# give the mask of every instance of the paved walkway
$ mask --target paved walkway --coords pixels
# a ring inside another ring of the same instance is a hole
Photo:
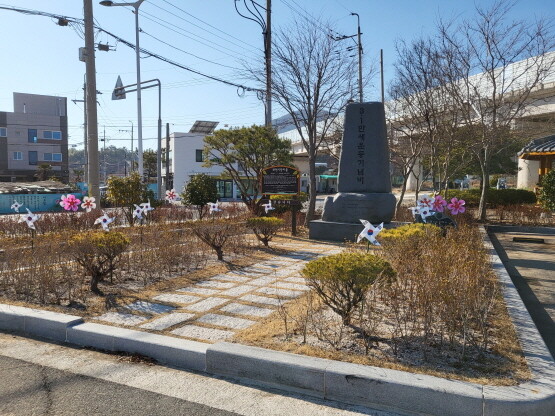
[[[93,319],[127,327],[151,331],[159,331],[194,340],[213,343],[231,338],[236,332],[247,328],[275,312],[280,306],[302,295],[308,288],[300,273],[306,262],[319,256],[338,253],[342,250],[338,245],[322,244],[311,242],[290,242],[278,246],[292,251],[288,254],[276,256],[250,266],[215,276],[186,287],[156,295],[147,301],[138,301],[125,307],[129,311],[108,312]]]
[[[527,232],[500,232],[494,231],[492,240],[497,251],[536,325],[552,355],[555,357],[555,235]],[[514,237],[539,239],[543,239],[545,243],[512,241]]]

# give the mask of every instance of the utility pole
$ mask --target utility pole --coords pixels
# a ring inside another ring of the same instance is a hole
[[[380,49],[380,64],[381,82],[381,97],[382,103],[385,103],[384,98],[384,81],[383,62],[383,49]]]
[[[272,126],[272,114],[271,63],[271,0],[266,0],[266,6],[265,8],[254,0],[243,0],[245,8],[250,16],[241,13],[236,4],[242,0],[235,0],[235,9],[240,16],[244,18],[258,23],[261,28],[264,39],[265,67],[266,82],[265,103],[265,124],[268,128]],[[266,20],[264,20],[261,10],[266,10]]]
[[[358,14],[359,13],[354,13],[354,12],[350,14],[353,15],[357,17],[357,22],[358,30],[357,34],[358,44],[358,65],[359,77],[358,81],[359,91],[359,100],[362,104],[363,100],[362,79],[362,50],[361,37],[360,18]]]
[[[84,6],[85,45],[86,55],[86,90],[87,112],[87,125],[88,169],[88,182],[89,194],[95,198],[99,204],[100,200],[99,182],[98,149],[98,133],[96,97],[96,80],[95,57],[93,14],[92,0],[84,0]]]
[[[107,178],[106,159],[106,144],[105,125],[103,128],[103,140],[102,138],[103,144],[103,171],[104,185],[106,185]]]
[[[169,159],[170,149],[170,136],[169,123],[166,123],[166,147],[165,151],[166,159],[166,167],[165,171],[166,179],[166,190],[170,190],[171,188],[169,184],[170,170]]]
[[[267,0],[266,13],[266,21],[265,42],[266,76],[266,112],[265,123],[266,127],[272,127],[272,88],[271,84],[272,80],[271,61],[271,0]]]

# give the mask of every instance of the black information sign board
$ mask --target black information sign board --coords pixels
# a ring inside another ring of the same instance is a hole
[[[298,194],[299,190],[299,180],[300,174],[298,170],[292,167],[284,166],[274,166],[266,168],[262,172],[262,194],[269,195]]]

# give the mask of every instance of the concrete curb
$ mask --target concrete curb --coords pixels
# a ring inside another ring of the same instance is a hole
[[[497,232],[511,232],[534,233],[538,233],[542,234],[555,235],[555,227],[543,226],[534,227],[532,226],[519,226],[497,225],[488,225],[487,228],[488,231]]]
[[[65,342],[67,337],[67,329],[74,325],[83,323],[83,319],[78,316],[69,315],[43,310],[4,304],[0,304],[0,329],[13,331],[24,334],[41,337],[58,341]]]
[[[141,354],[173,366],[241,379],[253,380],[264,385],[303,393],[322,398],[413,414],[466,416],[470,415],[497,416],[527,415],[548,416],[555,414],[555,364],[487,235],[483,228],[484,244],[492,253],[492,264],[499,277],[509,313],[515,325],[524,353],[533,376],[532,380],[519,386],[505,387],[487,386],[423,375],[304,356],[223,342],[212,345],[134,330],[93,323],[84,323],[80,317],[22,307],[0,304],[0,330],[7,330],[110,351],[121,351]]]

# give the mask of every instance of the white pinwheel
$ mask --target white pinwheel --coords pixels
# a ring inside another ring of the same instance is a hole
[[[175,202],[177,199],[177,194],[174,189],[170,189],[172,190],[166,190],[166,195],[165,199],[171,203]]]
[[[95,220],[94,224],[99,224],[103,227],[104,231],[109,231],[108,225],[114,221],[116,217],[109,217],[104,210],[103,215]]]
[[[26,222],[28,227],[34,230],[36,229],[34,223],[36,221],[40,218],[40,214],[33,214],[27,207],[26,209],[28,213],[29,214],[23,214],[20,219],[19,222]]]
[[[85,209],[87,213],[96,208],[95,198],[94,197],[90,197],[86,196],[83,199],[83,203],[81,204],[81,208]]]
[[[22,207],[22,204],[18,203],[15,199],[14,202],[11,206],[11,210],[12,208],[15,212],[19,213],[19,208]]]
[[[418,206],[422,208],[426,207],[432,209],[435,199],[435,197],[424,194],[418,199],[417,204]]]
[[[375,238],[383,228],[383,222],[379,225],[375,227],[368,221],[360,219],[361,222],[365,227],[363,231],[359,234],[357,239],[357,243],[361,241],[361,240],[365,238],[374,245],[380,246],[379,242]]]
[[[142,209],[145,216],[147,216],[149,211],[155,210],[153,209],[155,208],[151,207],[150,200],[147,200],[149,201],[145,203],[141,203],[140,206]]]
[[[433,215],[433,213],[430,208],[426,207],[420,207],[419,214],[421,217],[423,222],[426,223],[426,218],[432,215]]]
[[[264,207],[266,215],[270,210],[275,210],[271,203],[271,200],[269,200],[267,204],[263,204],[260,206]]]
[[[215,212],[220,212],[221,210],[218,206],[219,202],[214,203],[210,202],[208,203],[209,207],[209,213],[211,214]]]
[[[420,214],[420,210],[421,208],[417,206],[418,207],[410,207],[409,210],[411,210],[412,213],[415,218],[417,217],[415,216]]]
[[[142,220],[143,218],[142,213],[143,215],[143,209],[142,207],[135,204],[134,203],[135,210],[134,208],[133,214],[133,218],[137,218],[138,220]]]

